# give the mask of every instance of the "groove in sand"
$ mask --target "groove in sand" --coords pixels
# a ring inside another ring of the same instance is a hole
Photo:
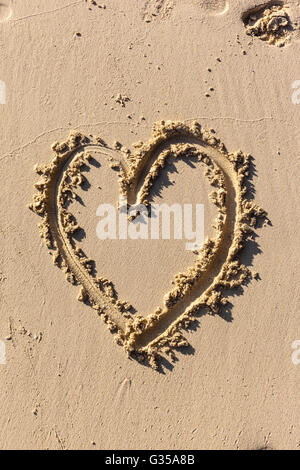
[[[104,319],[108,327],[115,335],[116,341],[125,348],[128,354],[142,361],[147,360],[153,368],[157,368],[160,356],[165,353],[174,359],[174,349],[187,346],[188,342],[182,332],[195,320],[195,316],[203,307],[213,313],[218,313],[221,307],[228,302],[223,289],[240,286],[252,277],[251,271],[239,261],[238,255],[252,234],[258,218],[265,216],[265,212],[247,197],[246,181],[249,174],[250,156],[240,151],[229,153],[224,145],[215,135],[214,131],[205,131],[196,121],[189,125],[179,122],[163,121],[155,125],[152,138],[146,143],[136,143],[134,154],[120,147],[123,157],[120,163],[120,193],[128,198],[129,204],[138,203],[148,204],[151,187],[170,157],[181,158],[195,157],[207,166],[206,174],[214,190],[210,196],[219,211],[215,222],[216,236],[207,240],[199,252],[195,263],[185,272],[175,276],[175,286],[164,296],[163,305],[146,317],[130,312],[131,304],[117,299],[113,284],[110,280],[94,276],[92,262],[77,246],[73,234],[80,229],[75,218],[68,210],[71,201],[76,198],[75,188],[85,183],[81,169],[89,162],[88,150],[96,150],[107,155],[110,150],[100,137],[93,142],[79,132],[72,132],[67,142],[55,143],[52,147],[56,156],[48,166],[36,166],[36,170],[43,178],[35,186],[38,191],[30,208],[43,218],[39,232],[53,255],[54,262],[64,270],[69,281],[82,287],[78,299],[89,302]]]

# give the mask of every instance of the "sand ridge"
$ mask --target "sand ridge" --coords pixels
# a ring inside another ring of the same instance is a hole
[[[35,186],[38,191],[30,208],[44,219],[40,225],[40,234],[53,257],[54,263],[64,270],[68,281],[81,286],[78,299],[89,303],[102,317],[118,343],[123,346],[128,354],[140,361],[146,361],[154,368],[158,368],[160,356],[166,354],[175,360],[175,349],[188,346],[182,331],[190,326],[201,308],[215,315],[228,301],[223,289],[241,286],[253,277],[252,271],[239,261],[239,254],[253,233],[258,218],[265,217],[265,212],[247,197],[247,179],[249,175],[250,156],[240,151],[230,153],[212,130],[206,132],[197,121],[189,125],[182,122],[162,121],[154,125],[152,138],[147,143],[137,142],[134,154],[126,149],[123,153],[124,161],[120,161],[119,185],[121,194],[127,197],[130,204],[137,202],[147,205],[151,187],[169,157],[184,158],[195,157],[207,166],[206,174],[213,188],[210,198],[218,208],[218,214],[214,224],[216,236],[206,240],[197,257],[195,264],[184,273],[179,273],[175,276],[174,287],[164,297],[163,305],[146,317],[131,313],[130,302],[117,300],[112,280],[94,276],[93,261],[77,246],[73,235],[80,228],[69,209],[72,200],[76,199],[76,188],[84,183],[83,169],[90,159],[89,149],[98,149],[101,153],[108,154],[107,145],[100,137],[93,142],[79,132],[72,132],[67,142],[56,143],[52,146],[55,156],[51,163],[45,166],[37,165],[35,169],[42,178]],[[188,138],[211,151],[213,155],[200,151],[191,143],[172,144],[169,149],[161,153],[148,170],[147,164],[160,144],[171,141],[175,138]],[[147,169],[141,189],[137,185]]]

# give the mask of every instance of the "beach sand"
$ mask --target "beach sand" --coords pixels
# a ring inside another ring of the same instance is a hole
[[[1,106],[0,111],[2,141],[0,163],[2,177],[0,267],[0,372],[1,380],[0,449],[296,449],[300,447],[299,411],[300,334],[299,327],[299,232],[297,198],[299,179],[300,74],[297,60],[300,44],[300,8],[297,2],[261,2],[229,0],[147,0],[67,1],[7,0],[0,3]],[[187,250],[185,239],[157,240],[100,240],[97,236],[97,207],[104,203],[116,208],[121,195],[131,204],[203,204],[205,245],[195,252]]]

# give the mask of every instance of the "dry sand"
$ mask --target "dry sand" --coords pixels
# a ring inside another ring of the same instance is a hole
[[[298,315],[299,303],[299,233],[296,202],[299,179],[299,139],[300,105],[297,92],[300,9],[298,2],[275,2],[187,0],[69,1],[8,0],[0,4],[0,49],[2,68],[0,79],[6,86],[5,104],[1,104],[2,138],[0,169],[2,175],[0,281],[1,296],[0,339],[6,346],[6,364],[0,364],[1,388],[0,449],[81,449],[299,449],[299,360],[291,345],[300,338]],[[206,244],[198,253],[185,250],[185,240],[99,240],[96,235],[98,204],[116,204],[121,193],[131,203],[204,203]]]

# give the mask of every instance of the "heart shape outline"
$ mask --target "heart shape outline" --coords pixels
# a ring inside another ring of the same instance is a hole
[[[217,234],[215,238],[206,240],[194,265],[175,279],[175,286],[164,298],[164,307],[145,317],[138,314],[131,315],[128,303],[116,299],[113,284],[108,279],[92,276],[92,260],[76,247],[72,236],[79,228],[73,215],[66,209],[66,205],[76,196],[74,189],[85,182],[81,170],[90,157],[86,152],[97,149],[104,153],[110,148],[100,137],[92,141],[80,132],[71,132],[68,141],[51,145],[55,156],[49,165],[42,166],[36,165],[35,170],[43,179],[34,185],[38,191],[29,207],[43,219],[39,225],[40,234],[53,257],[54,263],[64,270],[68,281],[82,286],[77,300],[86,301],[102,316],[110,331],[114,333],[117,343],[123,346],[129,355],[143,361],[147,360],[152,367],[158,369],[161,354],[167,354],[175,361],[174,350],[189,345],[181,332],[190,326],[200,309],[204,307],[214,314],[228,301],[223,289],[241,286],[253,277],[251,270],[239,261],[238,255],[252,234],[259,218],[266,218],[266,212],[247,197],[247,183],[251,156],[240,151],[229,153],[223,143],[216,136],[213,130],[204,130],[196,120],[191,125],[177,121],[162,121],[154,125],[152,136],[148,142],[135,144],[135,154],[127,153],[127,159],[119,160],[121,176],[119,181],[120,193],[128,198],[129,203],[142,203],[147,205],[150,188],[169,157],[195,155],[210,167],[207,175],[212,185],[218,189],[212,193],[212,198],[218,209],[216,224]],[[206,151],[200,151],[190,144],[178,143],[161,154],[151,163],[151,159],[162,144],[172,143],[172,139],[187,139],[202,146]],[[183,310],[188,294],[204,280],[204,289]],[[174,320],[174,308],[181,309]],[[144,172],[144,185],[138,186]],[[164,322],[169,324],[166,328],[160,326]],[[213,156],[206,153],[209,148]],[[216,262],[218,255],[222,262]],[[160,334],[154,334],[158,327]]]

